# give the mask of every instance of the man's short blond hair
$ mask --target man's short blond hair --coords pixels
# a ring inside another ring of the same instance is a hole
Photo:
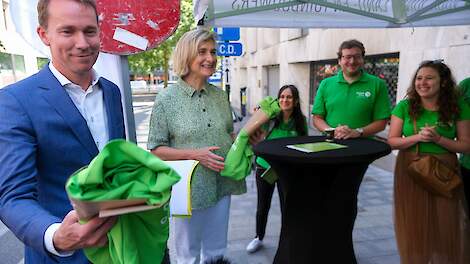
[[[51,0],[39,0],[37,5],[38,19],[39,25],[45,29],[47,29],[48,25],[48,20],[49,16],[48,9]],[[98,16],[96,4],[95,0],[71,0],[92,8],[97,16],[97,23],[98,21]]]
[[[182,36],[176,45],[172,55],[173,65],[173,70],[176,75],[180,77],[186,76],[190,71],[190,66],[191,62],[195,59],[198,53],[198,49],[200,45],[204,42],[209,41],[213,41],[216,45],[216,37],[215,33],[205,29],[196,29],[187,32]]]

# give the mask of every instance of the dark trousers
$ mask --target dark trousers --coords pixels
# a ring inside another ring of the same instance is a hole
[[[280,201],[281,211],[282,215],[283,206],[282,191],[279,184],[273,183],[275,184],[271,184],[265,181],[261,176],[264,172],[266,170],[260,167],[256,167],[256,173],[257,199],[256,225],[256,236],[262,241],[265,235],[268,216],[271,205],[272,198],[275,187],[277,185],[278,193]]]
[[[465,168],[462,166],[460,166],[461,170],[462,178],[464,186],[465,197],[467,205],[468,210],[470,210],[470,170]]]

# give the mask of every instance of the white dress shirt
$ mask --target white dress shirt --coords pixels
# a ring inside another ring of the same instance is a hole
[[[106,110],[104,102],[103,92],[98,84],[99,76],[92,68],[92,83],[85,91],[78,85],[71,82],[54,67],[52,63],[49,63],[49,68],[65,90],[78,110],[85,120],[97,147],[101,151],[105,145],[109,140],[109,136]],[[66,257],[72,255],[75,251],[65,252],[58,252],[53,245],[53,236],[55,232],[60,227],[61,223],[55,223],[47,228],[44,237],[45,248],[52,254],[62,257]]]

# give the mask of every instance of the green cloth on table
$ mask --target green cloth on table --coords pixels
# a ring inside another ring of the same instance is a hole
[[[343,148],[347,148],[347,146],[339,144],[328,142],[316,142],[314,143],[307,143],[291,145],[287,145],[287,147],[293,149],[309,153],[313,153],[318,152],[332,150]]]
[[[251,145],[249,143],[249,139],[250,135],[242,128],[235,141],[232,145],[226,157],[224,169],[221,171],[221,175],[235,180],[241,180],[245,178],[250,174],[252,162],[252,159],[254,155]],[[270,119],[276,116],[280,112],[280,108],[277,100],[269,96],[260,101],[260,108],[268,117]]]
[[[75,199],[86,201],[96,201],[145,198],[148,205],[166,204],[159,208],[147,211],[120,215],[117,222],[108,234],[109,245],[99,248],[89,248],[84,250],[87,257],[92,263],[129,263],[133,264],[144,263],[160,263],[163,258],[169,233],[169,226],[168,222],[169,212],[168,202],[170,197],[172,187],[181,177],[163,161],[132,143],[122,140],[113,140],[107,144],[101,152],[91,162],[88,166],[74,173],[67,182],[66,187],[69,196]]]

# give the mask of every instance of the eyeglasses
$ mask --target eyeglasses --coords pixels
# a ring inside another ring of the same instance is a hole
[[[344,55],[340,57],[344,59],[348,61],[349,61],[354,58],[354,60],[362,60],[363,58],[362,54],[357,54],[353,55]]]

